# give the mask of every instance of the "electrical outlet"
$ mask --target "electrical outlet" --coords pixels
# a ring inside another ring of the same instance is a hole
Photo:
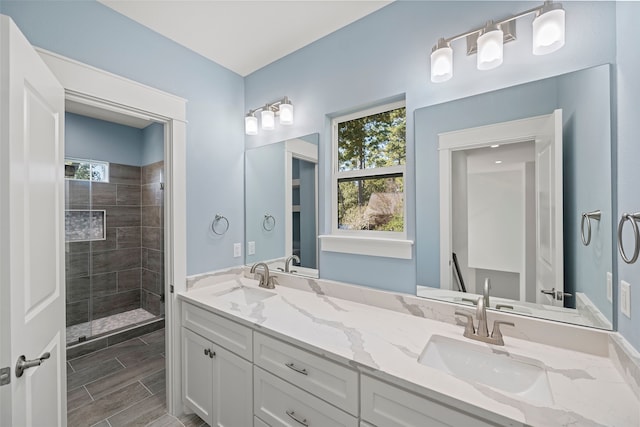
[[[608,272],[606,274],[606,296],[608,301],[611,302],[613,297],[612,294],[612,273]]]
[[[249,241],[248,244],[248,250],[247,248],[248,255],[255,255],[255,241]]]
[[[621,312],[631,319],[630,309],[631,311],[630,303],[631,299],[630,294],[630,283],[623,281],[621,281],[620,292],[620,302]]]
[[[234,255],[232,256],[236,257],[240,257],[241,255],[241,243],[234,243]]]

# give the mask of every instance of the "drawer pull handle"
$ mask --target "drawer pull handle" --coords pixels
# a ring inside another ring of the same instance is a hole
[[[286,363],[285,365],[289,368],[295,371],[304,375],[308,375],[308,374],[307,370],[303,368],[299,368],[294,365],[294,363]]]
[[[306,427],[310,426],[309,425],[306,419],[300,419],[296,416],[294,411],[290,411],[288,410],[287,409],[286,414],[295,421],[302,425]]]

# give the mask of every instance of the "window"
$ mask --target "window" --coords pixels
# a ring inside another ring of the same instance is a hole
[[[83,180],[97,182],[109,182],[109,163],[107,162],[89,160],[68,158],[65,161],[65,179]]]
[[[334,234],[346,234],[398,238],[404,238],[406,225],[405,204],[406,119],[406,110],[404,101],[333,119],[333,175],[332,184],[334,189],[333,228]]]

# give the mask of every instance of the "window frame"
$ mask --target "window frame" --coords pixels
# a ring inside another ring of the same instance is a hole
[[[92,182],[101,183],[110,183],[110,162],[106,161],[95,160],[78,158],[72,157],[65,157],[64,160],[66,166],[66,162],[84,163],[89,165],[89,179],[76,178],[66,177],[65,175],[65,180],[80,181]],[[106,166],[105,180],[94,180],[91,172],[93,165],[102,165]]]
[[[344,122],[405,107],[405,121],[406,119],[406,101],[404,100],[383,104],[363,110],[333,118],[332,124],[331,195],[332,199],[331,208],[331,232],[332,236],[363,238],[370,242],[371,239],[392,240],[405,240],[407,235],[407,207],[406,198],[407,194],[406,177],[406,151],[405,155],[405,163],[402,165],[345,171],[339,171],[338,124]],[[391,174],[402,174],[403,186],[403,231],[352,230],[338,229],[338,183],[340,179],[351,178],[369,178],[376,179]],[[405,136],[405,150],[406,148],[406,134]]]

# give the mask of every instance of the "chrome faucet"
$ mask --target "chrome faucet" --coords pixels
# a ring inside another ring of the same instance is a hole
[[[478,323],[477,330],[474,326],[474,322],[472,314],[456,310],[454,314],[466,317],[467,319],[463,336],[467,338],[495,345],[504,345],[503,337],[500,329],[500,325],[516,326],[512,322],[496,320],[493,324],[493,330],[489,336],[488,328],[485,301],[484,297],[479,297],[476,303],[476,316]]]
[[[270,289],[274,289],[276,287],[273,283],[273,277],[270,277],[269,269],[266,263],[262,262],[258,262],[253,265],[250,270],[250,273],[254,274],[258,274],[260,278],[259,281],[259,287]],[[262,266],[264,270],[264,273],[256,272],[257,267],[259,267]]]
[[[295,254],[290,256],[286,259],[285,264],[284,272],[295,272],[295,270],[290,270],[290,264],[292,260],[296,261],[299,265],[301,263],[300,258],[296,255]]]
[[[485,278],[483,289],[484,306],[490,308],[490,301],[489,296],[491,287],[489,278]]]

